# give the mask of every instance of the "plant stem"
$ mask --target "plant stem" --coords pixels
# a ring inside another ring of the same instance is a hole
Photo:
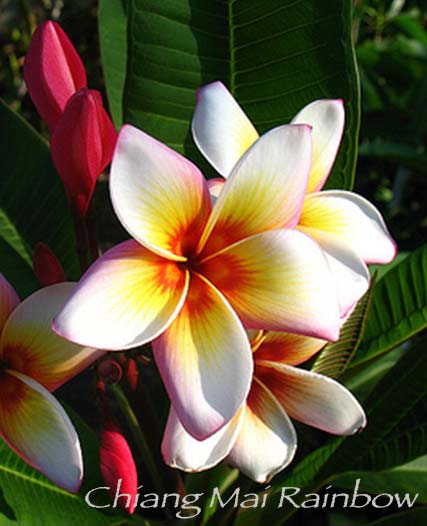
[[[142,433],[135,414],[131,406],[122,389],[119,385],[115,384],[110,386],[110,388],[119,407],[126,420],[130,430],[138,447],[143,460],[149,471],[157,491],[159,495],[166,493],[162,477],[154,460],[151,454],[150,448],[143,433]]]

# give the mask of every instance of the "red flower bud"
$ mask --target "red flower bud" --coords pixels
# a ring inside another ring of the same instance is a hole
[[[87,85],[86,74],[82,61],[65,33],[56,22],[49,21],[40,25],[34,33],[24,62],[24,77],[30,96],[40,115],[47,124],[52,133],[70,97],[79,89]]]
[[[120,493],[130,495],[130,498],[123,496],[118,499],[117,505],[132,515],[135,510],[135,501],[138,490],[137,470],[133,456],[129,446],[125,438],[116,424],[110,418],[108,422],[101,431],[101,448],[100,453],[101,467],[101,471],[104,481],[110,488],[110,496],[115,499],[116,489],[121,478]]]
[[[46,244],[40,242],[35,247],[33,254],[33,266],[36,277],[42,287],[44,287],[58,283],[64,282],[66,279],[65,274],[60,262],[55,255]]]
[[[111,161],[117,137],[117,133],[102,104],[102,99],[99,92],[82,88],[70,99],[51,137],[51,152],[54,164],[64,184],[72,208],[81,218],[85,215],[94,190],[97,178]]]

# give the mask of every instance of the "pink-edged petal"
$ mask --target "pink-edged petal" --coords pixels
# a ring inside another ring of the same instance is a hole
[[[0,343],[1,355],[1,360],[6,367],[20,372],[32,378],[44,386],[47,390],[52,391],[87,367],[104,353],[88,347],[82,347],[57,336],[51,329],[52,320],[69,298],[75,288],[75,283],[60,283],[39,290],[23,301],[13,312],[5,325]]]
[[[269,360],[292,365],[296,365],[305,362],[321,350],[327,342],[324,340],[291,333],[270,331],[266,331],[263,335],[260,343],[254,356],[255,361],[262,360]]]
[[[356,253],[366,263],[388,263],[396,256],[396,246],[388,231],[381,214],[371,203],[364,198],[354,193],[346,191],[326,191],[309,195],[305,200],[298,228],[321,242],[326,240],[326,233],[334,243],[339,243]]]
[[[62,407],[52,395],[39,384],[27,376],[14,371],[6,370],[0,378],[0,387],[2,394],[0,401],[0,434],[12,449],[28,463],[42,473],[54,483],[68,491],[74,493],[78,491],[81,484],[83,473],[83,465],[80,444],[77,434],[69,418]]]
[[[286,467],[292,460],[296,451],[297,441],[295,430],[289,418],[286,413],[272,394],[259,380],[255,378],[248,398],[241,428],[239,434],[229,455],[228,460],[248,477],[260,483],[266,483],[276,474]]]
[[[14,289],[1,272],[0,274],[0,335],[2,331],[4,326],[4,325],[12,312],[19,304],[20,300],[17,294]]]
[[[227,177],[238,160],[245,152],[258,138],[258,134],[251,122],[222,82],[217,81],[200,88],[197,93],[197,103],[192,122],[192,132],[195,143],[206,158],[222,176]]]
[[[153,344],[154,356],[174,408],[183,426],[191,435],[200,440],[207,438],[219,430],[235,415],[248,393],[253,373],[253,360],[249,342],[245,332],[238,318],[227,302],[217,290],[201,276],[192,273],[188,294],[182,310],[171,325]]]
[[[110,176],[110,187],[111,197],[115,211],[124,226],[134,238],[146,247],[158,254],[173,260],[184,261],[187,254],[192,252],[196,246],[211,208],[210,199],[206,183],[202,174],[192,163],[159,141],[130,125],[126,125],[121,130],[113,158]]]
[[[312,160],[312,165],[307,190],[308,193],[319,191],[323,186],[330,172],[336,157],[340,144],[344,128],[345,114],[343,100],[329,100],[328,99],[315,101],[309,104],[298,113],[292,121],[292,124],[306,124],[312,126],[313,153]]]
[[[349,390],[331,378],[302,369],[270,361],[261,362],[257,360],[256,375],[270,390],[291,417],[306,424],[336,435],[347,435],[355,433],[366,426],[366,417],[362,407]]]
[[[305,194],[311,162],[311,127],[299,125],[297,126],[281,126],[270,131],[253,144],[236,165],[220,194],[215,204],[199,245],[199,250],[206,244],[203,250],[204,255],[211,254],[249,236],[272,229],[285,227],[292,228],[297,224]]]
[[[314,238],[323,250],[334,280],[340,311],[340,316],[345,317],[349,311],[353,308],[369,288],[370,278],[369,270],[364,262],[348,245],[344,245],[338,240],[328,234],[317,231]]]
[[[212,178],[214,179],[209,179],[207,182],[209,192],[211,199],[212,205],[214,205],[222,190],[225,182],[225,178]]]
[[[69,300],[54,320],[53,329],[60,335],[74,342],[102,349],[119,350],[138,346],[150,341],[166,329],[178,313],[185,299],[188,283],[188,273],[172,261],[160,257],[132,240],[124,242],[109,250],[91,266],[83,277]]]
[[[334,340],[338,337],[340,328],[338,306],[332,277],[323,254],[318,245],[307,236],[295,230],[278,229],[262,233],[239,242],[201,264],[200,271],[224,294],[247,328],[262,328],[272,330],[289,331],[315,337]]]
[[[222,428],[216,433],[202,441],[197,440],[187,433],[179,420],[175,411],[171,408],[165,430],[161,448],[164,461],[171,467],[180,469],[187,472],[194,472],[206,470],[215,466],[228,455],[234,443],[241,426],[244,409],[244,405],[233,418]]]

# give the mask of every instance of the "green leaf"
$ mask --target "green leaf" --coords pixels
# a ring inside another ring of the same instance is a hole
[[[413,170],[423,173],[427,173],[427,155],[422,151],[406,144],[390,141],[375,140],[374,142],[362,144],[359,149],[359,155],[362,157],[372,159],[379,159],[391,162],[395,162]]]
[[[2,176],[0,180],[0,270],[13,285],[21,296],[26,296],[38,287],[32,269],[31,261],[33,249],[37,242],[43,241],[53,250],[60,260],[69,278],[75,278],[78,274],[78,263],[76,255],[73,230],[63,186],[51,162],[48,146],[34,130],[20,117],[0,101],[0,134],[4,139],[0,143],[0,157],[2,161]]]
[[[418,40],[418,42],[424,46],[427,46],[427,36],[421,20],[418,20],[409,14],[403,14],[395,17],[389,22],[408,36]]]
[[[195,92],[201,85],[221,79],[228,87],[247,113],[260,133],[287,122],[307,103],[319,98],[343,98],[346,105],[346,128],[339,155],[328,181],[328,187],[352,188],[359,123],[359,93],[351,31],[351,0],[333,0],[326,2],[283,0],[248,0],[244,2],[200,0],[165,1],[147,0],[130,0],[128,6],[128,61],[124,113],[125,121],[141,128],[198,163],[202,161],[191,139],[190,124],[195,105]]]
[[[336,378],[340,377],[353,357],[359,346],[364,333],[372,302],[373,295],[375,288],[375,276],[371,282],[370,288],[362,298],[351,315],[346,321],[341,329],[339,341],[328,343],[324,348],[314,363],[312,370],[317,373]]]
[[[118,130],[123,122],[123,96],[126,74],[127,50],[127,42],[126,31],[127,27],[126,6],[126,0],[99,0],[99,18],[100,48],[104,75],[110,110],[113,121]]]
[[[403,465],[387,470],[375,472],[363,471],[351,471],[337,477],[334,481],[334,486],[352,489],[356,479],[360,478],[360,491],[373,494],[390,493],[397,493],[401,494],[408,493],[412,495],[418,494],[417,503],[427,503],[427,456],[423,456]]]
[[[377,284],[372,304],[370,315],[363,340],[350,366],[358,365],[395,347],[427,327],[427,245],[423,245],[386,273]]]
[[[277,477],[276,483],[272,485],[270,502],[274,502],[274,496],[278,497],[283,486],[304,488],[301,497],[308,492],[316,491],[340,473],[354,469],[360,470],[376,468],[384,469],[402,463],[401,445],[407,443],[403,455],[406,462],[420,455],[420,450],[427,448],[427,433],[416,428],[413,433],[408,425],[409,421],[420,422],[420,404],[424,405],[427,398],[427,353],[424,352],[427,341],[427,335],[409,350],[379,383],[364,405],[367,414],[368,424],[363,432],[355,436],[334,438],[321,447],[306,456],[287,471]],[[296,511],[294,507],[285,507],[278,509],[273,505],[265,509],[252,509],[250,513],[243,511],[239,514],[237,526],[253,526],[259,524],[274,524],[278,526]],[[385,444],[400,436],[402,424],[406,429],[407,435],[399,446],[389,450],[378,459],[373,458],[375,453],[386,448]],[[425,423],[425,406],[423,416]],[[294,498],[297,502],[299,494]]]

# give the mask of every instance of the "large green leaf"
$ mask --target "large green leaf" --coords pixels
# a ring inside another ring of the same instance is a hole
[[[362,433],[351,437],[341,437],[332,439],[323,446],[305,457],[291,469],[277,477],[277,482],[272,486],[270,502],[274,502],[274,497],[278,498],[283,486],[304,488],[300,495],[316,490],[339,474],[354,469],[385,469],[420,456],[420,450],[427,448],[427,433],[417,428],[412,431],[409,422],[421,422],[420,404],[424,404],[427,397],[427,353],[424,352],[427,341],[426,336],[413,346],[379,383],[377,387],[364,404],[368,419],[368,425]],[[288,516],[295,512],[295,508],[290,506],[279,509],[274,505],[264,509],[252,509],[250,513],[243,511],[239,514],[238,525],[253,526],[259,524],[274,524],[278,526],[284,522]],[[407,434],[397,448],[387,449],[387,443],[401,439],[402,427],[406,429]],[[382,455],[375,460],[375,452]]]
[[[298,110],[315,99],[331,97],[344,99],[346,106],[346,128],[340,153],[328,183],[329,187],[352,188],[359,121],[359,95],[351,32],[351,0],[333,0],[326,2],[307,0],[248,0],[244,2],[227,1],[195,0],[128,0],[128,62],[125,95],[124,117],[126,122],[136,125],[194,160],[200,162],[190,135],[190,124],[195,104],[195,91],[202,85],[215,80],[223,80],[248,114],[260,133],[289,121]]]
[[[410,462],[392,469],[377,472],[361,471],[353,471],[343,474],[333,481],[335,486],[352,489],[354,486],[354,482],[358,477],[360,480],[360,491],[368,492],[373,494],[388,493],[397,493],[401,494],[408,493],[412,495],[418,494],[417,503],[427,503],[427,456],[423,456]]]
[[[21,118],[0,101],[0,157],[2,161],[2,174],[0,178],[0,269],[21,295],[26,295],[38,287],[31,269],[32,250],[37,242],[43,241],[54,251],[61,261],[68,276],[73,279],[77,276],[78,268],[72,224],[68,212],[68,207],[63,187],[51,162],[48,146],[34,130]]]
[[[350,366],[355,366],[391,349],[427,327],[427,245],[423,245],[386,273],[378,283],[376,287],[371,310],[364,337],[360,346]]]
[[[118,129],[122,125],[123,119],[123,95],[126,73],[127,40],[126,33],[127,20],[126,13],[126,0],[99,0],[99,19],[100,47],[104,76],[111,114],[114,124]]]

